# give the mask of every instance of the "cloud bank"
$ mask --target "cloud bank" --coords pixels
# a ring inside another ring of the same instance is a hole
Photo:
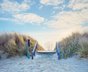
[[[15,14],[14,17],[18,22],[31,23],[35,23],[39,24],[43,22],[44,22],[44,18],[35,14],[31,13],[26,13],[22,14]]]

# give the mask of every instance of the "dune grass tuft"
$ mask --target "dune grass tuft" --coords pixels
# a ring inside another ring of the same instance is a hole
[[[33,48],[36,41],[37,40],[35,40],[29,36],[21,35],[23,34],[13,33],[8,33],[10,34],[6,33],[5,34],[1,34],[0,37],[0,52],[2,51],[4,53],[0,53],[0,56],[3,54],[8,54],[8,57],[19,55],[21,56],[25,55],[25,44],[27,39],[30,39],[31,41],[30,47],[29,51],[31,52]],[[39,46],[38,50],[44,50],[39,44],[38,48]]]
[[[80,55],[78,56],[88,58],[88,33],[81,34],[77,33],[73,33],[72,35],[64,39],[58,43],[60,48],[60,54],[61,58],[66,58],[76,55]]]

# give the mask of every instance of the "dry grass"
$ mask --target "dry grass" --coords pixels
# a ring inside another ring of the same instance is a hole
[[[65,58],[70,57],[74,55],[80,55],[78,56],[87,58],[88,56],[88,34],[87,33],[81,34],[77,33],[73,33],[72,35],[64,39],[60,42],[59,41],[60,48],[60,52],[61,58]]]
[[[17,33],[9,34],[4,33],[6,34],[1,34],[0,37],[0,51],[3,51],[3,54],[8,54],[8,57],[19,55],[21,56],[25,54],[25,43],[27,39],[30,39],[31,41],[31,43],[29,51],[31,52],[33,48],[36,41],[37,40],[32,39],[31,37],[22,35]],[[39,44],[38,49],[38,50],[42,50],[40,49],[44,50],[42,47],[41,48]],[[2,54],[1,53],[1,55],[2,55]]]

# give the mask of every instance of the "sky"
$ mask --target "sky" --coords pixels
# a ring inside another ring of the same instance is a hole
[[[88,0],[0,0],[0,33],[7,32],[16,32],[24,34],[29,35],[38,41],[40,45],[41,45],[46,49],[50,48],[51,45],[51,47],[52,51],[55,46],[55,43],[70,35],[74,32],[84,32],[88,30]]]

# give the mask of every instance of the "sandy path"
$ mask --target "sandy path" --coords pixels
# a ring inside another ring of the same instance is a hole
[[[28,59],[25,57],[20,57],[22,58],[17,57],[9,59],[1,60],[0,61],[0,72],[88,72],[88,60],[84,59],[81,59],[81,60],[77,58],[73,57],[73,58],[64,59],[60,60],[57,60],[56,55],[51,56],[49,55],[37,55],[34,60]]]

